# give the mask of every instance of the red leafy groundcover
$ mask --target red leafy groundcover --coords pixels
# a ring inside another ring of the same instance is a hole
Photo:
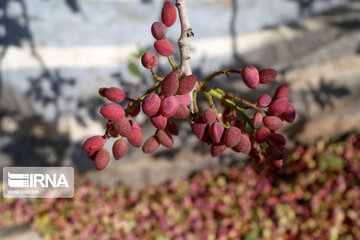
[[[265,174],[258,174],[249,167],[230,167],[218,174],[208,171],[201,172],[190,178],[178,179],[163,185],[139,192],[122,185],[113,190],[95,185],[83,178],[77,179],[75,199],[32,199],[28,200],[0,199],[0,226],[28,223],[47,239],[244,239],[248,240],[263,239],[360,239],[360,135],[352,134],[344,140],[336,142],[329,142],[322,140],[309,147],[297,146],[290,154],[283,173],[279,174],[270,171]]]

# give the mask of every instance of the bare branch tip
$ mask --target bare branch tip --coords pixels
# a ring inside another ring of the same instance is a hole
[[[190,37],[194,37],[194,33],[192,32],[192,28],[188,28],[185,32],[188,38]]]

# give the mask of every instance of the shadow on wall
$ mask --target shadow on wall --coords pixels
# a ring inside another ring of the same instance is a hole
[[[298,6],[298,13],[299,17],[305,18],[303,17],[309,17],[314,15],[314,10],[313,12],[314,3],[318,0],[290,0],[288,1],[293,1],[297,2]],[[330,0],[319,0],[325,2]]]
[[[22,48],[24,42],[28,43],[33,57],[39,63],[40,69],[40,73],[35,77],[28,77],[27,80],[30,86],[25,93],[25,97],[31,102],[39,104],[45,108],[49,105],[53,106],[55,110],[55,114],[54,121],[50,122],[44,120],[43,116],[36,114],[29,117],[20,116],[17,110],[11,111],[0,108],[0,122],[7,121],[12,122],[11,126],[16,126],[9,131],[9,125],[2,124],[0,128],[0,133],[2,137],[1,147],[1,151],[10,157],[11,165],[18,166],[28,165],[33,166],[38,166],[61,165],[64,158],[77,159],[74,163],[76,167],[86,168],[91,166],[85,160],[86,154],[81,151],[81,143],[69,141],[69,135],[60,133],[56,127],[61,115],[72,115],[81,125],[85,126],[86,124],[80,112],[84,109],[92,119],[96,119],[98,115],[96,111],[102,103],[101,99],[95,97],[84,100],[65,95],[66,88],[75,86],[77,81],[73,78],[66,78],[61,75],[61,71],[57,69],[49,69],[37,52],[36,48],[30,28],[30,21],[25,0],[2,0],[0,3],[0,10],[2,13],[0,19],[0,26],[3,30],[0,40],[1,51],[0,56],[0,93],[3,97],[3,90],[2,62],[6,55],[7,51],[11,46],[15,47]],[[81,12],[77,0],[66,0],[65,2],[72,12],[77,13]],[[21,15],[15,17],[8,13],[10,4],[17,4],[21,11]],[[77,111],[69,112],[68,109],[60,107],[60,102],[63,106],[75,101],[77,106]],[[50,88],[44,89],[45,82]]]
[[[1,48],[0,57],[0,94],[2,94],[2,87],[3,81],[1,71],[1,65],[7,51],[10,46],[21,47],[24,41],[30,45],[31,53],[38,62],[43,70],[43,75],[48,75],[49,70],[46,67],[40,56],[37,53],[32,34],[29,27],[30,21],[25,0],[2,0],[0,3],[0,12],[2,13],[0,16],[0,28],[3,30],[0,34],[0,44]],[[21,16],[10,16],[9,12],[8,12],[10,4],[16,4],[20,7],[21,11]],[[79,6],[77,0],[65,0],[67,6],[75,13],[80,12]]]
[[[237,61],[238,64],[244,65],[247,62],[236,52],[237,46],[237,31],[236,20],[239,13],[239,11],[241,7],[239,5],[240,1],[238,0],[230,0],[231,2],[231,7],[230,28],[229,28],[232,41],[233,58]],[[289,0],[287,1],[295,2],[297,3],[298,15],[300,19],[309,17],[319,14],[314,12],[314,5],[316,1],[328,2],[331,0]],[[286,23],[291,27],[295,27],[297,28],[301,26],[295,21],[293,22]],[[264,29],[274,28],[278,26],[277,25],[275,26],[265,26]]]
[[[329,105],[333,105],[332,99],[337,98],[341,98],[351,93],[345,86],[336,86],[332,83],[327,83],[323,78],[320,82],[319,86],[309,89],[306,94],[310,95],[316,104],[318,104],[322,109]],[[237,28],[236,23],[236,19],[239,9],[238,0],[231,0],[232,6],[232,12],[229,27],[232,38],[232,43],[233,59],[231,63],[222,66],[222,69],[241,68],[246,65],[255,65],[258,69],[267,68],[259,62],[254,62],[247,60],[247,57],[238,53],[236,43],[236,39],[237,35],[236,30]],[[315,15],[312,9],[313,5],[316,0],[288,0],[291,1],[296,1],[298,4],[299,16],[303,16],[304,12],[310,12]],[[360,29],[360,22],[358,19],[330,23],[332,25],[341,28],[351,30]],[[240,76],[232,76],[225,81],[230,84],[225,85],[225,90],[230,91],[234,91],[234,84],[239,80]],[[268,85],[266,90],[258,91],[258,95],[275,91],[276,88],[281,84],[285,84],[286,81]],[[325,15],[335,11],[347,12],[352,10],[347,7],[342,6],[328,10],[324,12],[316,13],[318,15]],[[233,92],[256,102],[256,96],[248,93],[245,88],[245,91],[239,91]],[[300,23],[301,19],[299,21],[293,22],[293,21],[286,24],[288,27],[297,29],[302,28]],[[287,66],[286,66],[278,72],[282,75],[293,69],[292,62],[289,62]],[[203,73],[200,68],[195,70],[204,78],[208,73]],[[264,29],[274,28],[278,26],[267,26]],[[214,86],[219,85],[219,81],[215,81]],[[308,43],[303,43],[299,42],[299,45]],[[318,0],[321,1],[330,1],[328,0]]]
[[[292,1],[296,1],[298,5],[298,15],[301,17],[308,17],[313,15],[313,5],[315,2],[315,0],[289,0]]]

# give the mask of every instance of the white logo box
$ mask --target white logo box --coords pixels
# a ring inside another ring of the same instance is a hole
[[[74,167],[3,167],[3,197],[6,198],[73,198],[74,194]]]

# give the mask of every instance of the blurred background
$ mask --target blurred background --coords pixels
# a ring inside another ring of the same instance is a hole
[[[75,166],[79,180],[79,192],[94,199],[105,197],[96,202],[112,213],[104,216],[97,212],[101,226],[88,224],[88,219],[77,220],[71,216],[85,213],[70,212],[69,216],[58,211],[50,212],[51,206],[71,208],[85,200],[78,197],[71,201],[50,200],[46,202],[1,199],[0,204],[3,214],[0,224],[0,238],[8,239],[16,233],[24,232],[24,239],[47,238],[110,239],[146,239],[242,239],[360,239],[360,202],[351,199],[359,198],[359,146],[360,96],[360,0],[208,0],[188,1],[190,21],[195,36],[191,40],[192,72],[203,78],[216,70],[242,67],[250,63],[260,68],[275,68],[279,73],[277,80],[258,89],[255,95],[247,90],[239,79],[219,77],[213,84],[254,101],[263,93],[272,93],[280,84],[289,83],[291,91],[290,97],[297,111],[297,118],[294,124],[283,129],[291,154],[288,172],[283,176],[257,174],[245,166],[248,158],[228,151],[219,158],[211,158],[209,147],[196,141],[187,122],[179,122],[181,128],[173,149],[160,148],[155,154],[146,155],[132,147],[122,161],[112,160],[107,169],[98,173],[80,147],[86,138],[105,132],[105,123],[98,111],[105,101],[98,96],[98,87],[121,87],[129,97],[139,96],[154,83],[150,73],[141,67],[139,60],[144,49],[153,50],[153,38],[150,32],[151,23],[159,21],[163,0],[0,0],[0,166]],[[225,211],[231,201],[226,199],[236,199],[234,210],[242,225],[240,230],[233,224],[234,218],[216,212],[213,217],[216,226],[206,225],[201,210],[192,215],[188,213],[167,221],[162,209],[180,205],[190,212],[194,209],[208,209],[213,198],[226,202],[218,208]],[[140,115],[136,119],[142,124],[144,140],[155,131],[150,122]],[[167,38],[176,45],[180,30],[178,21],[168,31]],[[170,70],[165,59],[161,59],[157,70],[161,76]],[[193,218],[202,225],[188,229],[181,224]],[[339,193],[330,201],[321,189],[333,192],[332,183]],[[115,206],[128,214],[123,220],[111,211]],[[237,195],[221,198],[227,192],[237,186],[242,186]],[[244,208],[259,209],[268,204],[269,210],[249,212]],[[283,202],[282,209],[273,209],[273,202]],[[265,219],[261,226],[251,224],[257,219]],[[294,210],[293,215],[280,218],[289,209]],[[105,186],[93,194],[94,184]],[[211,189],[214,183],[214,190],[205,194],[201,188]],[[188,186],[181,192],[173,193],[180,186]],[[154,213],[157,220],[145,220]],[[333,230],[325,228],[326,224],[335,226]],[[248,197],[254,202],[246,205]],[[303,179],[314,179],[306,184]],[[244,189],[254,193],[246,195]],[[190,231],[193,235],[180,235]],[[110,223],[116,230],[107,228]],[[335,208],[335,201],[342,202]],[[49,230],[49,225],[55,225],[54,229]],[[236,170],[239,175],[231,177]],[[322,198],[327,205],[321,205]],[[85,230],[86,225],[94,227]],[[179,58],[176,51],[175,60]]]

